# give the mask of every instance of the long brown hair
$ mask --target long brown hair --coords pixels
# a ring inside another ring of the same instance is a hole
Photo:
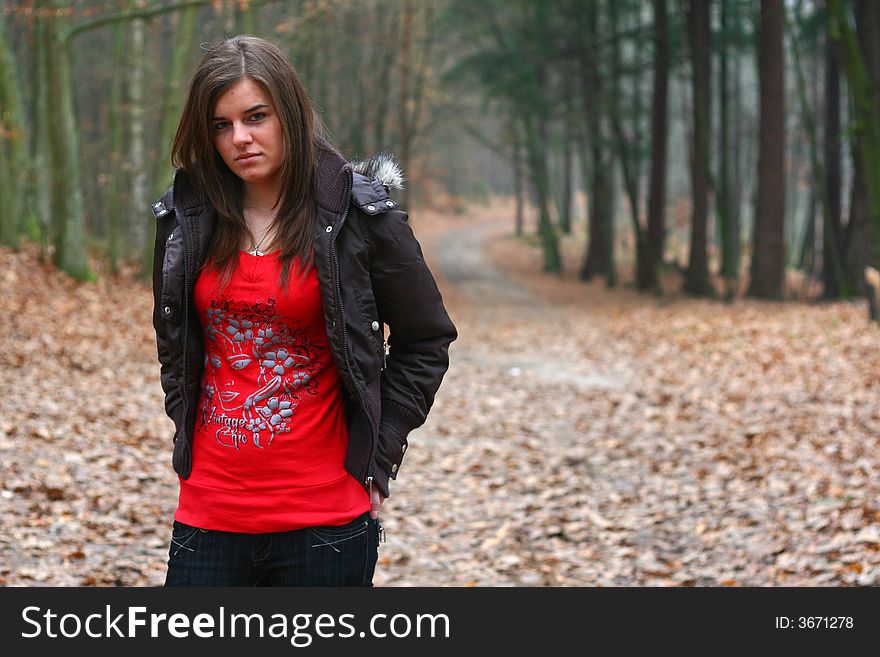
[[[275,242],[280,244],[282,266],[279,283],[286,291],[292,258],[298,258],[298,271],[304,276],[311,269],[313,236],[316,212],[315,189],[317,166],[316,140],[326,145],[324,126],[298,75],[280,49],[265,40],[250,36],[237,36],[213,43],[196,67],[173,142],[171,159],[173,166],[184,169],[205,202],[216,210],[218,217],[205,265],[222,272],[221,290],[226,287],[238,262],[240,247],[249,231],[242,210],[242,182],[225,164],[213,145],[210,118],[220,95],[242,79],[250,78],[261,85],[270,98],[281,124],[286,154],[280,172],[281,190],[275,222],[277,228]]]

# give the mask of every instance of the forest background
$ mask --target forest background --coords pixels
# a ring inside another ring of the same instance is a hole
[[[90,278],[87,253],[106,255],[113,271],[127,263],[149,272],[152,234],[142,211],[170,182],[168,154],[188,77],[201,52],[198,44],[235,33],[259,33],[275,39],[290,54],[343,152],[355,158],[390,149],[405,165],[410,183],[403,201],[436,202],[438,191],[460,201],[515,194],[517,233],[534,232],[539,237],[546,272],[560,270],[559,235],[587,231],[580,277],[602,276],[609,286],[617,283],[619,266],[629,267],[639,289],[658,289],[659,273],[667,266],[683,273],[682,289],[697,294],[846,298],[866,294],[865,266],[876,265],[880,166],[878,9],[873,2],[758,2],[743,0],[680,2],[521,1],[307,1],[75,2],[6,0],[0,26],[0,186],[0,243],[15,247],[23,236],[39,242],[60,268],[77,278]],[[534,226],[525,227],[525,206],[535,208]],[[799,273],[795,289],[785,272]]]
[[[614,298],[649,314],[659,310],[674,337],[693,312],[696,342],[712,316],[748,318],[748,298],[788,302],[741,324],[769,344],[779,332],[791,338],[791,311],[834,343],[795,342],[750,354],[765,374],[775,359],[810,359],[810,349],[841,366],[833,377],[840,404],[827,412],[863,424],[847,435],[862,473],[851,495],[835,494],[853,474],[828,475],[812,490],[820,506],[840,497],[835,522],[802,525],[816,531],[851,533],[862,552],[836,570],[829,565],[841,550],[814,543],[824,567],[788,560],[778,571],[826,581],[877,582],[880,514],[876,468],[859,458],[876,443],[876,336],[861,321],[875,316],[880,220],[880,3],[864,0],[289,0],[107,1],[3,0],[0,16],[0,245],[6,275],[2,303],[12,325],[25,331],[25,307],[44,290],[67,291],[69,301],[143,288],[152,266],[153,220],[148,207],[170,184],[169,150],[189,77],[207,42],[242,32],[270,38],[290,56],[343,154],[353,159],[391,151],[406,170],[407,186],[397,199],[412,212],[418,233],[420,212],[461,235],[483,218],[505,227],[493,234],[480,258],[513,264],[506,274],[558,301],[622,314]],[[53,429],[20,422],[21,411],[4,409],[1,447],[4,453],[3,497],[35,526],[69,496],[62,485],[28,475],[22,436],[52,442]],[[728,573],[694,576],[679,556],[663,556],[655,545],[640,575],[608,582],[643,582],[649,576],[680,583],[765,581]],[[1,357],[5,378],[35,377],[43,343]],[[495,574],[519,566],[503,548],[515,532],[501,524],[484,550],[499,552]],[[561,548],[528,584],[597,581],[559,574]],[[554,541],[578,543],[584,536],[560,519],[543,522]],[[577,519],[600,532],[629,526],[608,512]],[[777,430],[748,420],[744,439],[751,448]],[[88,549],[73,546],[52,564],[97,559]],[[613,334],[622,346],[643,330],[623,319]],[[15,579],[34,565],[0,567],[0,577]],[[596,553],[582,551],[567,563],[574,573]],[[524,369],[504,358],[503,372],[517,377]],[[437,259],[452,253],[450,238],[438,242]],[[70,304],[63,315],[68,332],[78,309]],[[663,404],[679,398],[670,386],[659,395]],[[682,299],[708,299],[705,306],[675,305]],[[68,367],[65,375],[86,378],[81,365]],[[418,550],[390,558],[402,567]],[[462,286],[443,288],[454,305]],[[700,537],[711,534],[712,523],[697,522]],[[453,284],[457,265],[439,268]],[[154,571],[132,578],[107,581],[150,581]],[[772,546],[774,564],[789,549]],[[828,449],[827,436],[818,435],[816,450]],[[459,273],[457,283],[467,286],[474,276]],[[39,284],[24,279],[39,266]],[[492,582],[468,571],[468,582]],[[735,347],[748,357],[748,339]],[[834,459],[850,450],[841,442]]]

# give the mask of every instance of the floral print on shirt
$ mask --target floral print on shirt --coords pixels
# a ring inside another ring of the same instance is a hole
[[[317,377],[320,367],[319,356],[326,347],[316,344],[308,332],[290,317],[283,317],[275,312],[276,299],[272,298],[254,303],[237,302],[223,297],[213,300],[206,310],[205,343],[205,365],[199,409],[199,427],[215,426],[215,437],[220,444],[240,450],[248,444],[261,450],[269,447],[277,435],[290,432],[297,408],[305,397],[318,395]],[[253,391],[247,396],[242,388]]]

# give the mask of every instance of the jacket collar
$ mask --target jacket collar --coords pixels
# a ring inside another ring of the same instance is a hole
[[[329,143],[321,139],[317,142],[316,152],[317,170],[316,201],[319,206],[334,214],[342,214],[351,198],[368,214],[373,214],[397,207],[388,197],[388,188],[403,189],[403,174],[391,155],[382,153],[368,160],[349,162]],[[176,209],[183,215],[188,210],[201,207],[203,202],[183,169],[175,170],[172,186],[151,208],[157,219]]]
[[[317,164],[317,174],[316,199],[319,206],[336,214],[343,212],[349,203],[350,195],[350,186],[352,178],[352,166],[338,151],[325,141],[319,140],[316,150]]]

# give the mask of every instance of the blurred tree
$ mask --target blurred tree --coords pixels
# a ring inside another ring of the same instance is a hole
[[[709,66],[711,58],[710,0],[689,0],[686,6],[692,71],[693,139],[691,153],[692,202],[691,235],[689,261],[685,278],[685,291],[695,295],[710,295],[713,291],[709,278],[707,246],[708,200],[710,181],[709,137],[710,131],[710,105],[711,91]]]
[[[824,48],[825,52],[824,119],[824,163],[825,179],[821,182],[827,201],[827,211],[823,223],[823,238],[822,275],[824,284],[823,297],[830,299],[843,295],[845,282],[841,264],[843,231],[841,201],[842,179],[840,145],[842,137],[841,128],[840,81],[840,63],[838,49],[832,41],[830,30],[830,22],[826,21]]]
[[[159,146],[159,155],[156,159],[152,177],[153,181],[153,194],[160,195],[165,191],[170,183],[170,152],[177,124],[184,100],[185,88],[192,65],[192,45],[195,40],[197,24],[198,7],[188,7],[170,17],[175,35],[171,48],[170,66],[162,77],[163,86],[159,107],[159,132],[157,142]],[[252,6],[243,12],[236,4],[238,22],[248,25],[253,25],[256,11]]]
[[[68,42],[61,37],[67,21],[64,3],[57,0],[39,0],[38,6],[46,26],[40,46],[43,50],[47,86],[37,92],[47,94],[45,102],[50,171],[51,225],[51,243],[54,248],[53,258],[56,265],[76,279],[90,279],[94,277],[87,264],[85,248],[85,217],[80,172],[79,132],[73,106]]]
[[[738,84],[738,72],[736,68],[742,45],[748,37],[744,30],[742,16],[744,12],[742,0],[718,2],[720,13],[720,29],[715,50],[719,60],[719,145],[717,157],[718,170],[716,196],[719,224],[718,236],[721,247],[721,262],[720,271],[724,284],[724,297],[729,300],[735,296],[739,286],[740,242],[739,196],[736,181],[739,176],[739,134],[733,134],[737,124],[738,113],[736,108],[740,102],[739,95],[731,92],[731,87]]]
[[[668,104],[668,85],[670,58],[667,9],[665,0],[653,0],[654,38],[654,64],[651,133],[651,163],[647,237],[642,261],[638,265],[637,285],[639,289],[649,289],[660,290],[659,267],[663,261],[665,234],[665,218],[667,158]]]
[[[611,52],[609,107],[609,114],[617,160],[620,164],[624,187],[630,208],[631,222],[636,250],[636,281],[642,285],[646,275],[643,270],[647,263],[647,234],[640,222],[642,138],[640,128],[640,108],[637,102],[638,94],[633,94],[629,106],[624,106],[622,82],[624,75],[621,51],[624,46],[624,40],[621,35],[622,18],[631,18],[635,23],[634,34],[640,31],[639,5],[632,7],[619,2],[609,2],[608,11],[612,39],[610,48]],[[637,81],[640,63],[636,60],[630,62],[630,76]],[[628,10],[628,16],[621,16],[621,9]]]
[[[851,149],[853,156],[854,177],[849,219],[844,240],[847,260],[847,273],[861,295],[868,292],[864,277],[864,267],[878,262],[880,225],[880,104],[880,6],[875,2],[855,1],[856,32],[851,26],[847,8],[841,0],[827,0],[832,36],[839,48],[851,95]]]
[[[128,26],[129,45],[131,57],[129,65],[128,92],[131,108],[128,118],[129,138],[128,164],[131,168],[131,182],[130,203],[133,211],[125,214],[128,225],[124,228],[130,235],[127,245],[137,261],[145,263],[141,269],[142,277],[146,280],[150,277],[153,240],[148,237],[148,224],[144,219],[150,216],[149,209],[150,200],[147,187],[148,171],[145,139],[146,121],[146,100],[145,85],[146,81],[145,30],[144,18],[133,18]],[[142,8],[144,4],[142,0],[132,0],[133,7]]]
[[[560,119],[562,132],[561,153],[558,176],[560,182],[557,186],[559,199],[557,203],[560,229],[564,234],[572,234],[572,216],[575,190],[574,185],[574,150],[577,140],[575,124],[578,117],[575,116],[575,71],[571,70],[571,63],[568,59],[560,63],[562,82],[562,95],[560,101],[562,112]]]
[[[582,170],[586,179],[584,186],[587,191],[588,205],[588,233],[583,264],[579,272],[580,279],[589,281],[595,275],[604,275],[607,287],[616,286],[613,244],[614,224],[614,190],[613,153],[607,125],[609,121],[603,100],[605,91],[601,72],[602,54],[599,48],[600,18],[598,2],[575,2],[570,10],[575,17],[571,22],[582,36],[573,55],[578,58],[582,88],[582,102],[586,127],[587,141],[582,150]]]
[[[513,150],[512,158],[512,162],[514,182],[514,190],[516,211],[515,214],[515,234],[522,237],[524,230],[524,216],[525,194],[522,167],[522,150],[520,132],[516,123],[513,119],[508,118],[506,124]]]
[[[110,178],[108,188],[108,217],[107,254],[112,274],[118,272],[121,259],[122,236],[125,228],[120,225],[120,219],[127,214],[123,212],[123,186],[125,182],[125,171],[123,165],[124,140],[123,131],[123,93],[124,73],[127,69],[127,25],[119,24],[114,27],[113,51],[111,61],[115,63],[112,73],[108,106],[108,114],[109,146],[107,156],[110,160]]]
[[[21,102],[20,85],[11,44],[7,38],[6,15],[0,11],[0,109],[0,172],[0,243],[17,248],[22,227],[21,214],[24,208],[24,193],[27,170],[25,160],[25,151],[27,140],[25,120]]]
[[[400,132],[400,157],[407,167],[410,160],[411,134],[411,117],[413,101],[410,96],[410,92],[412,73],[412,65],[413,7],[412,0],[403,0],[402,17],[401,42],[399,56],[400,80],[400,93],[398,94],[399,108],[398,124]],[[406,197],[409,189],[404,189],[403,205],[408,206]]]
[[[810,163],[811,189],[809,208],[803,246],[801,248],[801,262],[805,261],[815,237],[815,222],[813,217],[817,198],[824,226],[830,226],[832,221],[830,205],[825,184],[826,179],[823,162],[819,154],[819,140],[813,106],[807,95],[807,84],[803,71],[803,57],[801,45],[802,34],[811,24],[803,19],[801,1],[794,8],[794,16],[786,21],[792,46],[793,66],[796,77],[801,116],[807,138]],[[837,233],[833,230],[826,230],[825,237],[831,247],[828,251],[832,256],[828,269],[835,274],[833,278],[837,289],[845,290],[846,286],[843,277],[838,246],[836,245]],[[837,174],[839,177],[839,161]]]
[[[761,0],[758,52],[760,87],[760,120],[758,186],[749,296],[781,300],[784,286],[785,254],[784,234],[785,218],[785,99],[783,42],[784,8],[782,0]]]

